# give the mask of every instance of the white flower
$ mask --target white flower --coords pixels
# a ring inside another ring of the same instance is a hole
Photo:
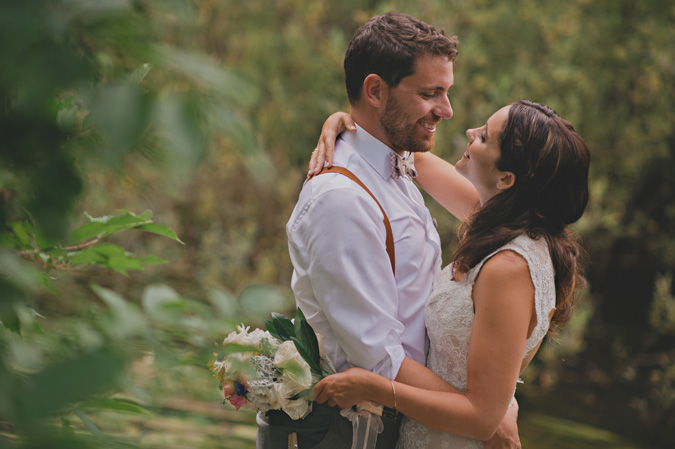
[[[310,367],[298,352],[293,341],[285,341],[279,347],[274,358],[275,365],[282,371],[282,377],[283,381],[288,383],[288,389],[298,390],[294,394],[307,389],[311,388],[312,382],[312,375]]]
[[[274,339],[268,331],[264,331],[260,329],[256,329],[250,333],[248,331],[251,327],[246,327],[242,324],[240,324],[236,331],[231,332],[223,342],[223,344],[227,344],[254,345],[259,345],[263,339],[267,339],[272,344],[276,344],[276,339]]]
[[[297,391],[297,386],[283,380],[275,384],[274,383],[273,391],[275,392],[280,408],[288,414],[291,418],[295,420],[303,418],[308,415],[311,410],[310,404],[305,398],[301,398],[293,400],[288,399],[294,396],[302,390]]]
[[[263,413],[264,413],[271,409],[280,409],[281,407],[276,393],[273,387],[267,386],[254,387],[250,386],[247,395],[247,399],[259,409]]]

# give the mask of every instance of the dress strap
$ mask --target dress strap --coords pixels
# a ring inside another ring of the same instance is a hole
[[[393,234],[389,220],[383,208],[378,200],[359,178],[346,168],[338,166],[333,166],[331,167],[324,167],[319,173],[308,178],[311,179],[312,177],[327,173],[336,173],[344,175],[362,187],[374,200],[380,209],[383,215],[383,221],[386,231],[386,250],[389,257],[393,273],[395,274],[395,254]]]

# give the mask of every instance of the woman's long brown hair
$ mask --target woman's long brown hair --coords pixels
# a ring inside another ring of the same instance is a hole
[[[452,258],[454,275],[466,273],[487,256],[520,235],[546,239],[555,272],[556,306],[550,331],[564,324],[569,318],[577,284],[584,281],[580,260],[583,251],[578,239],[568,228],[569,224],[576,222],[582,215],[589,199],[588,178],[590,162],[590,153],[584,141],[570,123],[560,117],[550,108],[527,100],[522,100],[510,106],[508,118],[500,140],[500,157],[497,163],[497,169],[514,173],[516,179],[513,186],[489,199],[478,211],[471,216],[460,230],[460,243]]]

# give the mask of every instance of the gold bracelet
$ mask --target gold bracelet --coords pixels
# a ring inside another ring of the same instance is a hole
[[[390,380],[391,385],[394,399],[393,409],[396,410],[397,404],[396,393],[393,380]]]

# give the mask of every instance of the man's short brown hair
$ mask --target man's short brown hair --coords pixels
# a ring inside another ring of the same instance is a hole
[[[348,97],[351,104],[355,104],[360,98],[364,80],[370,74],[377,74],[391,87],[396,87],[402,79],[414,73],[418,56],[427,55],[448,57],[453,62],[457,54],[458,38],[447,36],[443,29],[437,29],[407,14],[392,12],[374,17],[358,29],[352,38],[346,52],[344,62],[345,78]]]

